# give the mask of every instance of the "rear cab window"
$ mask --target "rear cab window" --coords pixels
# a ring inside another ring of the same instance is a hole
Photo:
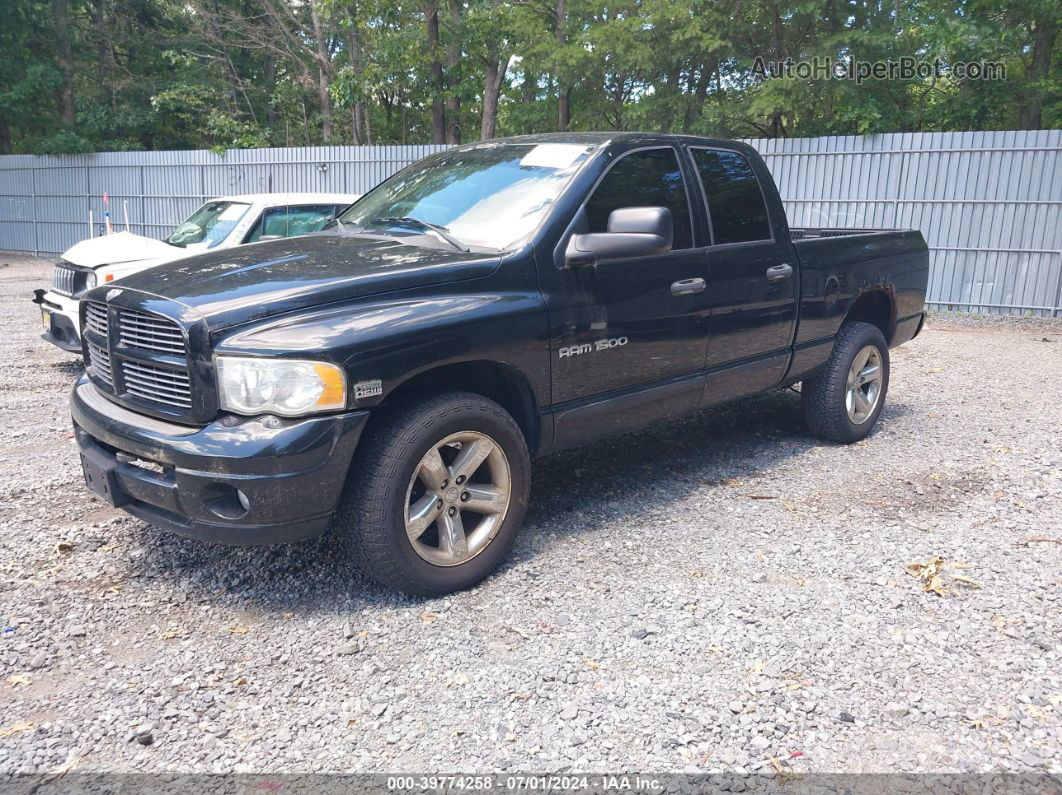
[[[590,233],[606,232],[609,215],[613,210],[629,207],[648,207],[661,206],[669,209],[673,218],[674,236],[672,250],[688,249],[693,247],[692,227],[688,196],[676,152],[670,146],[643,150],[636,150],[620,157],[597,186],[585,206]]]
[[[740,153],[728,150],[691,148],[690,152],[701,183],[709,213],[713,245],[720,245],[771,240],[773,237],[762,189],[749,161]]]

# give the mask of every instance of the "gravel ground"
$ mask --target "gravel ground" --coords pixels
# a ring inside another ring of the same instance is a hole
[[[413,600],[381,593],[335,556],[330,540],[251,550],[216,547],[168,536],[96,501],[82,484],[65,405],[80,364],[38,339],[39,317],[27,298],[47,278],[48,263],[0,255],[0,416],[2,420],[0,487],[0,773],[44,772],[69,764],[83,771],[227,772],[717,770],[849,771],[1062,771],[1062,378],[1062,323],[935,320],[918,340],[893,352],[892,392],[875,434],[851,448],[818,444],[804,432],[793,391],[775,393],[536,463],[532,511],[510,564],[479,588],[443,599]],[[925,591],[907,565],[940,557],[944,595]]]

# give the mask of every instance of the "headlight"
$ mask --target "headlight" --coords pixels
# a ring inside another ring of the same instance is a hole
[[[216,356],[220,404],[222,408],[242,415],[275,414],[286,416],[297,416],[346,408],[346,386],[344,372],[336,365],[314,361]]]
[[[94,288],[97,284],[97,277],[95,272],[89,272],[86,276],[85,287],[86,291]]]

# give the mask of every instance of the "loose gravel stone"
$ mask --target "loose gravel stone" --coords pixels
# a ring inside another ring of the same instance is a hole
[[[263,548],[214,547],[158,531],[94,499],[83,486],[66,398],[81,369],[78,360],[43,343],[31,291],[49,280],[48,262],[0,257],[0,381],[0,625],[0,773],[52,771],[74,758],[77,771],[235,772],[686,770],[773,771],[772,758],[793,772],[910,772],[1062,771],[1062,422],[1062,322],[932,319],[920,339],[892,351],[891,393],[877,429],[849,448],[821,443],[804,431],[796,393],[782,390],[535,463],[532,505],[510,562],[476,589],[439,599],[410,599],[379,591],[346,562],[331,539]],[[906,567],[938,558],[971,567],[944,570],[945,596],[927,592]],[[134,728],[149,725],[153,743],[145,749]]]

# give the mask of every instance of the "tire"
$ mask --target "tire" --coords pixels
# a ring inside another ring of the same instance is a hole
[[[889,355],[887,343],[880,329],[873,325],[861,322],[851,322],[843,324],[837,335],[830,358],[814,377],[803,382],[801,403],[807,425],[814,434],[828,440],[843,443],[851,443],[865,438],[871,431],[884,406],[889,382]],[[878,379],[857,385],[853,370],[857,357],[863,358],[869,351],[869,357],[858,373],[858,381],[867,378],[876,361],[878,367]],[[856,387],[862,395],[862,402],[855,392],[849,397],[850,387]]]
[[[437,595],[468,588],[488,576],[509,554],[526,513],[530,484],[530,465],[527,444],[517,423],[499,404],[474,393],[451,392],[423,397],[389,409],[358,447],[336,518],[336,530],[347,538],[354,556],[364,572],[386,588],[420,596]],[[432,520],[416,538],[410,536],[427,520]],[[504,479],[508,481],[507,499],[501,494]],[[430,511],[419,511],[421,505],[435,505]],[[486,456],[477,466],[475,459]]]

